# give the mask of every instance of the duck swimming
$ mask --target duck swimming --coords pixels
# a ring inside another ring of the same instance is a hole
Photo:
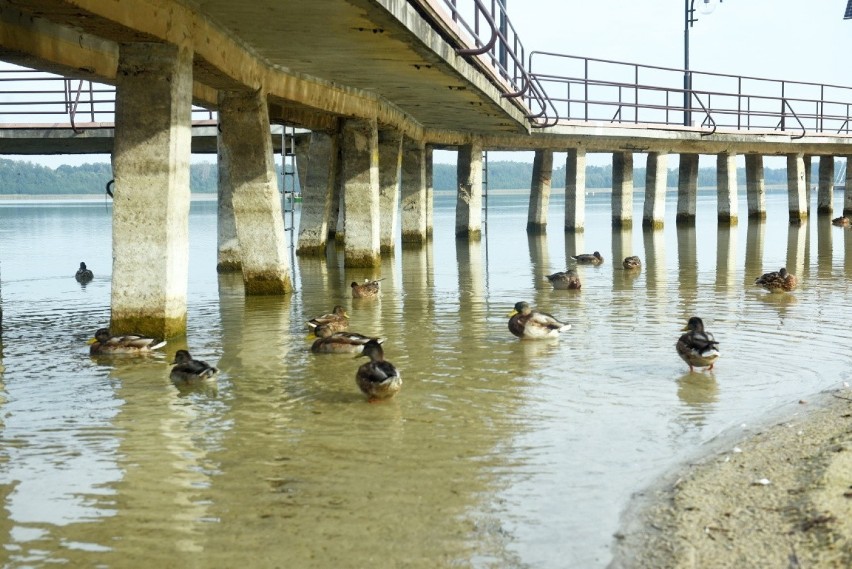
[[[370,361],[360,366],[356,373],[356,382],[359,388],[368,398],[369,402],[373,402],[392,398],[401,390],[402,382],[401,376],[393,364],[384,360],[383,348],[377,340],[373,339],[366,343],[360,356],[370,357]]]
[[[336,305],[331,313],[321,315],[308,321],[307,324],[318,338],[329,336],[334,333],[346,330],[349,324],[349,317],[342,305]]]
[[[380,280],[366,280],[362,285],[354,281],[351,284],[352,294],[353,298],[374,298],[378,296],[379,292],[379,284]]]
[[[793,291],[797,286],[797,280],[796,276],[788,272],[786,268],[782,268],[776,272],[769,272],[762,275],[755,280],[755,284],[773,293]]]
[[[577,290],[581,289],[581,282],[578,274],[574,269],[570,269],[563,272],[558,272],[544,276],[548,280],[555,290]]]
[[[571,257],[579,264],[584,264],[599,265],[603,263],[604,259],[598,251],[595,251],[591,254],[578,254]]]
[[[314,341],[311,347],[311,351],[318,354],[325,353],[349,353],[360,354],[368,342],[373,341],[380,343],[384,342],[384,338],[369,337],[358,333],[342,331],[331,334],[325,337],[321,337]]]
[[[89,340],[90,348],[90,355],[131,354],[140,354],[149,353],[154,350],[166,345],[166,341],[162,341],[158,342],[152,338],[136,335],[112,336],[107,328],[102,328],[97,330],[93,339]]]
[[[627,256],[623,261],[622,265],[625,270],[640,270],[642,265],[640,258],[637,256]]]
[[[689,366],[691,372],[694,367],[705,367],[711,371],[719,355],[718,344],[711,333],[705,331],[703,322],[701,318],[694,316],[689,319],[684,329],[685,333],[681,335],[676,344],[676,352]]]
[[[187,350],[179,350],[175,353],[174,366],[170,373],[170,378],[174,381],[188,381],[209,379],[215,376],[218,371],[215,367],[211,366],[203,361],[193,359]]]
[[[93,280],[94,276],[92,271],[87,268],[85,262],[81,262],[79,268],[75,274],[75,278],[78,282],[83,283],[87,283]]]
[[[850,217],[843,216],[832,219],[831,223],[836,226],[843,227],[849,227],[852,222],[849,218]]]
[[[557,337],[559,333],[570,329],[571,325],[559,321],[551,315],[546,313],[532,310],[527,302],[517,302],[509,316],[508,328],[512,334],[521,339],[533,339]]]

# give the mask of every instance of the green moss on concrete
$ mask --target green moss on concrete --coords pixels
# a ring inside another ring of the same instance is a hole
[[[292,292],[292,285],[289,275],[282,275],[278,272],[270,271],[268,272],[256,273],[244,278],[244,291],[246,295],[258,296],[283,295]]]
[[[137,334],[158,339],[165,339],[185,335],[187,322],[186,314],[179,317],[166,318],[161,315],[130,314],[124,315],[113,313],[110,325],[110,332],[114,335]]]
[[[526,232],[531,235],[542,235],[546,234],[547,223],[540,223],[528,222],[526,228]]]
[[[643,221],[643,228],[648,229],[655,230],[659,230],[664,228],[664,222],[661,220],[656,220],[645,218]]]
[[[238,261],[223,261],[218,263],[216,268],[217,272],[221,274],[226,273],[237,273],[242,271],[242,264]]]
[[[297,248],[296,253],[298,256],[309,257],[324,257],[326,253],[326,242],[321,244],[309,245],[301,245]]]
[[[718,225],[729,225],[733,226],[738,224],[738,216],[733,216],[726,214],[718,214]]]
[[[422,233],[418,232],[402,232],[401,237],[402,243],[407,244],[422,244],[426,242],[427,236]]]
[[[344,265],[347,268],[368,268],[379,267],[381,264],[381,256],[377,254],[367,253],[357,253],[345,252]]]
[[[632,224],[632,219],[623,219],[619,217],[612,217],[612,228],[620,228],[627,229],[632,228],[633,222]]]

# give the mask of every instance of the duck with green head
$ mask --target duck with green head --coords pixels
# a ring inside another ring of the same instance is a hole
[[[154,350],[166,345],[166,341],[158,341],[152,338],[138,335],[134,335],[112,336],[108,328],[101,328],[96,331],[95,337],[89,340],[91,355],[136,354],[141,354],[150,353]]]

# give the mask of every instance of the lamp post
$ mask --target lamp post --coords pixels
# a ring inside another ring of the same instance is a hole
[[[691,126],[691,110],[692,78],[689,66],[689,30],[698,19],[695,16],[695,0],[685,0],[684,53],[684,126]],[[699,0],[699,4],[698,11],[704,15],[712,13],[716,6],[716,2],[720,3],[724,0]]]

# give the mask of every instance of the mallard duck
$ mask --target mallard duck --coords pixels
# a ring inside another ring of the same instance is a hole
[[[193,359],[187,350],[179,350],[175,353],[174,366],[170,373],[170,378],[174,381],[188,381],[209,379],[216,375],[219,370],[203,361]]]
[[[640,258],[637,256],[627,256],[623,261],[622,265],[625,270],[640,270],[642,265]]]
[[[769,272],[762,275],[755,280],[755,284],[773,293],[782,292],[789,292],[794,290],[797,286],[797,280],[796,276],[788,272],[786,268],[782,268],[776,272]]]
[[[571,257],[579,264],[585,264],[598,265],[604,262],[604,259],[598,251],[595,251],[591,254],[578,254]]]
[[[78,270],[76,271],[75,276],[76,281],[83,283],[87,283],[93,280],[94,276],[92,271],[87,268],[85,262],[81,262]]]
[[[329,336],[334,333],[346,330],[349,324],[348,315],[342,305],[336,305],[333,309],[332,313],[324,314],[308,321],[307,324],[318,338]]]
[[[384,279],[380,279],[378,280],[365,280],[363,284],[359,284],[353,281],[351,284],[352,294],[353,298],[374,298],[378,296],[379,292],[379,282]]]
[[[118,354],[134,354],[147,353],[166,345],[166,340],[158,342],[152,338],[136,335],[112,336],[107,328],[102,328],[96,331],[94,338],[89,340],[91,355]]]
[[[831,223],[836,226],[844,227],[848,227],[852,224],[852,220],[846,216],[843,216],[832,219]]]
[[[705,331],[702,319],[694,316],[690,318],[684,330],[685,334],[681,335],[676,344],[676,350],[680,357],[689,365],[690,371],[695,367],[707,367],[708,370],[712,370],[715,362],[719,356],[718,344],[711,333]]]
[[[374,340],[379,343],[384,342],[383,338],[370,337],[354,332],[337,332],[325,337],[319,338],[312,343],[311,350],[314,353],[361,353],[364,347],[369,341]]]
[[[527,302],[519,302],[514,305],[514,310],[509,314],[510,318],[508,323],[508,327],[511,333],[517,337],[523,339],[535,339],[542,338],[557,337],[559,333],[570,329],[571,325],[559,321],[551,315],[543,312],[533,311]]]
[[[581,282],[578,274],[574,269],[570,269],[563,272],[557,272],[550,275],[546,275],[545,277],[555,289],[562,290],[579,290],[581,287]]]
[[[364,356],[369,357],[370,361],[360,366],[356,374],[356,382],[361,391],[366,395],[371,402],[392,398],[400,391],[402,384],[401,376],[393,364],[384,360],[384,353],[381,344],[373,338],[363,346],[363,350],[359,357]]]

